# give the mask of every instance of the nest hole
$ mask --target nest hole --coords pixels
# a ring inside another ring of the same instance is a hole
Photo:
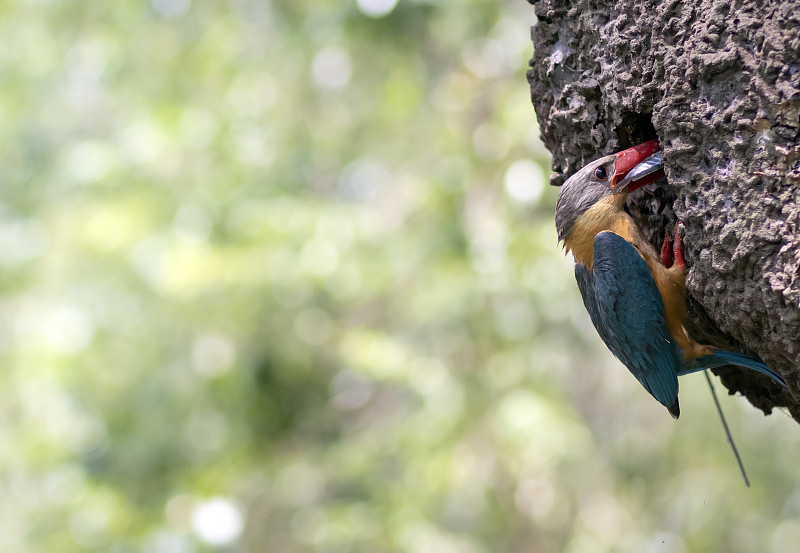
[[[638,113],[627,111],[622,113],[622,121],[616,128],[616,133],[619,143],[620,149],[626,149],[641,143],[658,138],[656,131],[652,123],[652,113]]]

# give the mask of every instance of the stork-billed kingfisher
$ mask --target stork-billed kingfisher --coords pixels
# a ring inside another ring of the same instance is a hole
[[[681,241],[676,229],[674,244],[671,248],[667,235],[661,253],[652,246],[624,207],[629,192],[664,177],[659,140],[652,140],[629,149],[591,162],[569,178],[562,186],[557,201],[555,221],[559,239],[575,259],[575,275],[585,306],[596,329],[608,348],[629,370],[649,393],[665,406],[673,417],[678,418],[680,411],[678,399],[678,376],[726,365],[737,365],[765,374],[783,386],[784,380],[760,361],[739,353],[724,351],[698,343],[690,337],[683,323],[686,314],[685,297],[685,265]]]

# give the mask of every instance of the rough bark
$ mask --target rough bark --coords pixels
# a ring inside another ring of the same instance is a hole
[[[684,225],[690,331],[701,342],[758,355],[788,381],[787,393],[755,373],[727,368],[716,371],[731,393],[740,392],[767,414],[776,406],[786,406],[796,420],[800,421],[800,142],[800,1],[703,0],[698,2],[643,0],[598,1],[532,0],[539,21],[533,29],[534,54],[528,76],[544,143],[553,155],[551,184],[558,185],[587,161],[658,136],[663,146],[668,185],[630,195],[631,208],[656,246],[678,218]]]

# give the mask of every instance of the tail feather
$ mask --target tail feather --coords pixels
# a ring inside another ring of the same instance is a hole
[[[726,365],[733,365],[743,367],[760,373],[768,376],[777,383],[786,388],[785,380],[778,374],[765,365],[762,361],[739,353],[720,350],[713,354],[704,356],[697,359],[684,370],[679,373],[679,375],[689,374],[700,370],[717,368]]]
[[[680,414],[680,408],[678,399],[676,396],[674,403],[666,408],[668,409],[668,410],[672,417],[677,420],[679,418]]]

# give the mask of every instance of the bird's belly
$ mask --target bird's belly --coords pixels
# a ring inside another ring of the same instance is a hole
[[[686,360],[692,360],[713,353],[713,348],[699,344],[690,337],[684,326],[683,322],[687,314],[685,300],[685,275],[683,271],[674,266],[668,270],[659,260],[652,260],[645,257],[663,301],[665,312],[665,323],[670,334],[683,351]]]

